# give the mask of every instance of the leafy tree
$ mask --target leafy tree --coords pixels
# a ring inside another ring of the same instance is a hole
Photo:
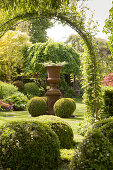
[[[48,38],[47,35],[46,29],[47,29],[53,26],[53,24],[50,20],[50,19],[42,17],[38,18],[32,19],[29,21],[25,21],[19,24],[18,29],[23,32],[27,32],[30,37],[30,41],[33,43],[42,42],[46,42]]]
[[[44,63],[52,61],[54,63],[62,62],[66,61],[67,63],[62,69],[62,73],[69,74],[71,74],[76,75],[76,76],[80,74],[80,58],[78,53],[70,46],[63,43],[61,43],[49,42],[51,41],[44,43],[38,43],[31,46],[28,50],[28,55],[26,64],[27,68],[27,70],[33,70],[34,73],[38,73],[39,75],[43,77],[45,72],[45,66],[41,65]]]
[[[24,61],[22,55],[22,51],[25,46],[31,45],[28,35],[19,31],[8,31],[0,40],[0,78],[3,79],[1,80],[12,81],[15,76],[17,76],[18,73],[17,72],[18,68],[19,70],[23,69],[23,65]]]
[[[113,67],[112,69],[111,59],[110,61],[111,57],[109,57],[111,53],[110,52],[108,45],[108,41],[104,39],[100,38],[95,38],[95,41],[98,47],[99,55],[99,61],[101,69],[99,70],[101,71],[100,74],[102,75],[102,79],[106,74],[107,73],[113,72],[112,71]],[[81,54],[85,53],[84,52],[84,45],[82,40],[80,36],[79,35],[75,35],[73,34],[71,35],[67,38],[66,43],[71,44],[72,44],[73,48],[76,49],[77,52]]]
[[[109,11],[109,20],[108,18],[105,22],[104,33],[105,31],[107,35],[108,33],[109,39],[109,43],[108,41],[109,48],[111,52],[111,55],[109,56],[110,64],[113,65],[113,6]],[[113,1],[112,2],[113,4]]]

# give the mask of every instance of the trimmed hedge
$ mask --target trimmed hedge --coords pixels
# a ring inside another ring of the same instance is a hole
[[[46,114],[47,106],[46,99],[44,99],[41,97],[34,97],[30,99],[27,104],[27,108],[28,112],[32,115],[31,116],[35,117]]]
[[[31,98],[35,96],[39,96],[39,87],[33,82],[28,82],[30,83],[26,83],[24,86],[24,94],[25,94],[29,97],[27,98]]]
[[[60,143],[61,148],[67,148],[67,149],[72,147],[73,145],[73,137],[74,137],[72,129],[68,123],[61,118],[57,117],[58,116],[46,115],[42,115],[44,116],[40,116],[36,119],[39,120],[41,122],[42,122],[50,127],[57,135],[59,137]]]
[[[75,153],[75,155],[72,160],[69,169],[72,170],[83,170],[87,169],[104,170],[102,169],[107,170],[107,169],[112,170],[113,168],[113,148],[110,142],[109,141],[99,129],[95,129],[92,131],[88,132],[86,137],[83,141],[78,148]]]
[[[106,117],[113,116],[113,87],[107,86],[106,86],[102,88],[103,94],[103,106],[104,104],[103,109],[103,116]]]
[[[54,105],[54,109],[55,115],[63,118],[68,118],[72,116],[70,115],[72,115],[76,108],[76,104],[74,100],[70,98],[62,98],[58,100],[57,100]]]
[[[8,168],[15,169],[43,169],[41,170],[48,169],[54,169],[58,166],[60,155],[59,149],[60,147],[59,140],[56,134],[47,126],[38,121],[32,120],[34,121],[26,121],[23,120],[19,121],[15,121],[9,122],[11,123],[5,122],[6,123],[0,125],[0,167],[4,169]]]

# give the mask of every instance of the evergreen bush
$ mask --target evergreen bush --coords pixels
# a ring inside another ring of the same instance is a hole
[[[26,83],[24,86],[24,94],[28,96],[28,98],[31,98],[35,96],[39,96],[40,95],[39,88],[34,82],[28,82],[30,83]]]
[[[87,134],[87,135],[81,144],[80,144],[75,153],[75,155],[72,160],[69,169],[72,170],[82,170],[89,169],[94,170],[92,169],[99,170],[107,170],[107,169],[111,170],[113,167],[113,148],[110,142],[109,141],[99,129],[94,129],[93,131],[89,131]]]
[[[32,115],[31,116],[35,117],[46,114],[47,106],[46,101],[41,97],[34,97],[30,99],[27,104],[27,108],[28,112]]]
[[[103,94],[103,108],[102,117],[106,117],[113,116],[113,87],[107,86],[106,86],[102,88]]]
[[[73,113],[75,111],[76,107],[75,108],[76,102],[74,105],[74,100],[70,98],[62,98],[58,100],[57,100],[54,105],[54,111],[57,117],[58,116],[63,118],[67,118],[70,117]]]
[[[60,146],[61,148],[65,148],[67,149],[72,147],[73,145],[73,133],[72,129],[68,123],[61,118],[57,117],[58,116],[46,115],[42,115],[44,116],[39,116],[38,119],[41,123],[42,122],[47,125],[56,133],[58,137],[60,142]]]
[[[1,123],[0,128],[0,167],[3,169],[43,169],[41,170],[48,169],[54,169],[58,166],[60,154],[59,150],[60,146],[58,138],[56,134],[47,126],[46,126],[38,121],[34,120],[32,121],[26,120],[22,120],[20,121],[10,121],[10,123],[6,122],[5,123]]]

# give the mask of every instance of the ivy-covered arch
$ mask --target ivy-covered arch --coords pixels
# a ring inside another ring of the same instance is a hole
[[[94,43],[94,38],[91,33],[90,29],[86,28],[85,17],[85,10],[86,10],[82,5],[82,3],[80,8],[78,8],[77,1],[74,1],[68,5],[68,0],[57,0],[55,6],[54,0],[45,0],[47,1],[41,0],[43,1],[37,0],[27,0],[29,1],[23,0],[7,0],[9,7],[5,1],[6,0],[2,0],[1,8],[0,13],[0,36],[2,36],[5,32],[13,27],[17,22],[30,19],[30,18],[41,17],[55,18],[56,20],[60,20],[62,23],[67,24],[75,30],[82,38],[85,44],[86,48],[84,56],[82,57],[83,65],[83,77],[84,81],[83,85],[85,93],[84,98],[85,96],[85,102],[87,106],[87,110],[90,115],[93,119],[93,122],[95,119],[99,119],[100,103],[100,83],[99,85],[100,80],[99,73],[98,56],[98,52],[96,47]]]

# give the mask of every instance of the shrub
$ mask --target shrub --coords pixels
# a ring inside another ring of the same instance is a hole
[[[111,116],[110,118],[106,118],[96,122],[97,123],[93,124],[92,129],[96,129],[95,128],[97,129],[104,125],[108,123],[113,122],[113,118]]]
[[[113,116],[113,87],[106,86],[102,88],[103,94],[103,111],[102,116],[105,117]]]
[[[72,147],[73,143],[73,133],[72,129],[68,123],[62,119],[56,116],[48,115],[42,115],[44,116],[40,116],[39,115],[38,120],[49,126],[57,135],[59,137],[60,143],[61,148],[67,148],[67,149],[71,147]]]
[[[26,109],[26,105],[28,101],[28,99],[24,94],[20,92],[17,92],[12,95],[4,99],[4,102],[11,103],[13,103],[13,109],[17,111],[25,110]]]
[[[74,89],[70,88],[68,88],[64,94],[64,97],[69,98],[75,98],[76,96]]]
[[[10,84],[0,81],[0,98],[3,99],[6,97],[10,96],[19,90],[18,89],[18,88],[14,86],[15,85],[8,83]]]
[[[54,168],[58,165],[59,159],[59,155],[60,157],[59,150],[60,146],[58,138],[56,134],[48,127],[37,121],[26,121],[23,120],[19,121],[14,121],[10,122],[10,123],[6,122],[0,126],[0,167],[4,169],[44,169],[56,169]]]
[[[75,110],[75,106],[74,101],[73,99],[69,98],[62,98],[58,100],[57,100],[54,105],[54,111],[57,117],[58,116],[63,118],[67,118],[71,116]],[[73,102],[71,101],[73,100]]]
[[[113,118],[106,118],[108,119],[104,119],[100,121],[99,121],[93,125],[92,129],[99,129],[104,135],[105,136],[106,136],[110,143],[113,145]]]
[[[45,114],[47,109],[47,105],[44,99],[40,97],[33,97],[35,98],[31,98],[28,102],[27,105],[27,109],[31,115],[31,116],[35,117]]]
[[[72,160],[70,166],[69,170],[73,170],[78,169],[76,170],[92,169],[98,170],[105,169],[103,170],[112,169],[113,167],[113,150],[112,146],[108,140],[104,135],[99,129],[95,129],[95,130],[89,132],[86,137],[83,141],[78,148],[75,153],[75,155]]]
[[[33,82],[28,82],[30,83],[26,83],[24,86],[24,94],[25,94],[29,97],[27,98],[31,98],[35,96],[39,96],[39,87]]]
[[[22,91],[24,87],[24,83],[22,81],[16,80],[18,81],[15,81],[14,80],[13,85],[19,88],[17,89],[20,91]]]

